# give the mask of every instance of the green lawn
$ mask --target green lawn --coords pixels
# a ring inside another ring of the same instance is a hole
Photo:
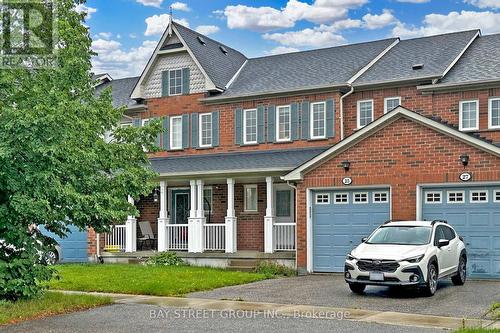
[[[67,295],[57,292],[46,292],[42,297],[29,300],[23,300],[15,302],[0,302],[0,325],[8,324],[30,319],[42,318],[48,316],[83,310],[112,303],[111,298],[105,297],[99,297],[88,295]]]
[[[461,329],[454,332],[456,333],[500,333],[500,329],[494,329],[476,328],[470,328],[466,329]]]
[[[186,266],[148,266],[128,264],[69,264],[56,266],[61,278],[52,280],[49,285],[51,289],[107,292],[164,296],[180,296],[190,292],[215,289],[219,287],[242,284],[265,279],[267,275],[256,273],[250,273],[202,267]]]

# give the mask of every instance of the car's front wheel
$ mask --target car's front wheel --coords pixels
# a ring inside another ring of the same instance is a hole
[[[457,274],[451,277],[452,281],[454,285],[462,285],[465,283],[466,279],[466,260],[464,256],[461,256],[459,262],[457,273]]]
[[[351,290],[353,292],[357,294],[362,294],[364,291],[366,287],[367,286],[363,284],[353,283],[349,283],[349,287]]]
[[[429,265],[427,275],[427,282],[423,290],[424,294],[427,296],[433,296],[435,293],[437,289],[438,281],[438,273],[437,264],[433,263]]]
[[[46,252],[43,257],[43,262],[47,265],[54,265],[58,262],[59,258],[57,252],[52,250],[50,250]]]

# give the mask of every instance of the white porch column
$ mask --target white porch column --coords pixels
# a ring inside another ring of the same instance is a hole
[[[170,219],[168,215],[167,193],[167,182],[163,179],[160,183],[160,209],[158,221],[157,225],[158,229],[158,252],[168,251],[167,236],[167,225],[170,224]]]
[[[266,214],[264,218],[264,253],[273,253],[274,249],[273,229],[274,221],[275,223],[274,208],[273,181],[272,177],[266,177],[266,203],[267,201],[266,209]]]
[[[237,219],[235,215],[234,202],[234,186],[235,182],[233,178],[227,178],[227,214],[225,218],[225,253],[233,253],[237,251]]]
[[[203,206],[203,184],[204,184],[202,180],[190,180],[191,192],[191,203],[190,216],[188,220],[188,252],[195,253],[199,253],[203,252],[204,246],[204,224],[205,222]]]
[[[126,226],[126,230],[125,251],[128,252],[135,252],[137,248],[136,243],[137,245],[137,225],[136,218],[133,216],[129,216],[127,217]],[[134,203],[134,199],[130,196],[128,196],[128,202],[133,205]]]
[[[190,199],[191,203],[190,212],[190,218],[195,218],[196,216],[196,209],[197,211],[196,202],[197,202],[196,197],[196,181],[194,180],[190,180]]]

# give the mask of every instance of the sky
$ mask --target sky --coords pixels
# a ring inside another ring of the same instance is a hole
[[[76,11],[87,12],[85,24],[89,27],[93,41],[92,48],[99,54],[92,60],[94,73],[108,73],[114,78],[119,78],[140,75],[158,42],[168,22],[171,6],[174,20],[240,51],[248,57],[255,57],[381,39],[395,36],[404,39],[470,29],[481,29],[482,34],[500,33],[500,0],[253,0],[187,0],[179,1],[157,0],[88,0],[86,4],[77,6]]]

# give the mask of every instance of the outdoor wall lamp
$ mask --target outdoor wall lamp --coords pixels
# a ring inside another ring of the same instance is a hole
[[[342,167],[344,168],[345,172],[349,171],[350,167],[350,163],[351,164],[348,160],[346,160],[342,162]]]
[[[159,189],[157,188],[156,187],[153,191],[153,199],[155,203],[159,201]]]
[[[464,170],[467,165],[468,165],[469,161],[469,156],[467,154],[463,154],[460,156],[460,160],[464,167]]]

